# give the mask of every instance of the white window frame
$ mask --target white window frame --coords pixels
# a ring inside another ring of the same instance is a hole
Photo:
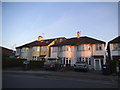
[[[85,50],[84,44],[79,45],[77,46],[77,50],[80,51]]]
[[[96,44],[95,49],[98,50],[102,50],[102,44]]]

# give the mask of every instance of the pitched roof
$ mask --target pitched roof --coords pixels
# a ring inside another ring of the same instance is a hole
[[[117,37],[112,40],[108,42],[110,43],[120,43],[120,36]]]
[[[0,52],[2,55],[9,56],[15,55],[15,52],[17,52],[11,49],[5,48],[7,47],[0,46]]]
[[[30,43],[28,43],[24,45],[17,47],[16,48],[28,47],[33,46],[46,46],[50,44],[52,42],[53,42],[54,39],[51,39],[47,40],[37,41],[37,40]]]
[[[64,40],[63,42],[53,45],[51,46],[58,46],[62,45],[60,46],[65,45],[73,45],[86,44],[98,44],[96,43],[100,44],[98,43],[104,43],[105,45],[105,42],[103,41],[92,38],[85,36],[83,37],[77,38],[77,37]]]
[[[25,47],[38,46],[47,46],[51,43],[56,39],[64,39],[66,38],[63,37],[59,38],[47,39],[39,41],[37,40],[26,44],[18,47],[16,47],[16,49],[20,48]]]

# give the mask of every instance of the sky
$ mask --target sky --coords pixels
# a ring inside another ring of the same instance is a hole
[[[76,37],[77,31],[81,31],[81,36],[86,36],[90,37],[107,42],[118,36],[118,3],[116,2],[2,2],[2,46],[7,47],[11,49],[15,49],[15,47],[20,46],[33,41],[37,40],[38,35],[39,36],[43,36],[45,40],[46,39],[61,37],[71,38],[72,37]]]

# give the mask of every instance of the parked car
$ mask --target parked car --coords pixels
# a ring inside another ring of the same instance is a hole
[[[56,62],[45,62],[44,65],[45,70],[59,70],[60,68],[60,63]]]
[[[89,69],[89,67],[87,63],[85,62],[79,62],[81,61],[77,62],[74,64],[74,71],[79,71],[77,70],[82,71],[88,71]]]

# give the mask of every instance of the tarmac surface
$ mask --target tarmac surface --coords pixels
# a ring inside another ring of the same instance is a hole
[[[103,75],[101,71],[95,71],[81,72],[67,71],[63,72],[59,71],[51,71],[37,70],[32,70],[24,71],[20,68],[9,68],[11,69],[7,69],[2,71],[3,75],[7,74],[22,75],[31,75],[40,77],[41,76],[45,77],[60,78],[65,79],[63,78],[67,79],[65,78],[80,80],[85,80],[90,81],[88,80],[92,81],[90,80],[95,81],[101,82],[105,81],[103,82],[114,83],[119,84],[119,76],[113,75]]]

